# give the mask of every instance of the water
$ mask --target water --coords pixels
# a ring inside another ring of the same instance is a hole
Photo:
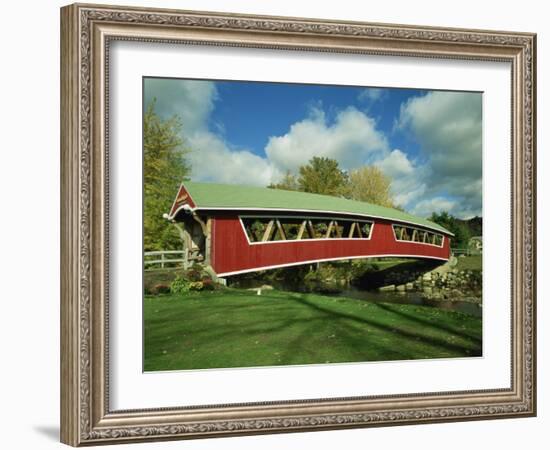
[[[420,292],[388,292],[368,291],[350,288],[332,295],[363,300],[375,303],[390,303],[416,305],[434,307],[444,310],[455,311],[478,317],[482,317],[482,306],[476,303],[467,301],[434,300],[424,297]]]
[[[299,292],[314,292],[318,294],[335,297],[344,297],[367,301],[375,303],[389,303],[428,306],[450,311],[456,311],[478,317],[482,317],[482,305],[473,302],[456,300],[451,301],[447,300],[434,300],[424,297],[421,292],[384,292],[363,290],[349,286],[333,292],[326,292],[324,293],[309,289],[303,284],[294,286],[274,280],[263,282],[245,279],[234,284],[234,287],[246,289],[251,288],[256,288],[264,284],[271,284],[276,290]]]

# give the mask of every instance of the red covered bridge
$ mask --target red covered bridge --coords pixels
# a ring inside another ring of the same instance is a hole
[[[167,219],[183,224],[184,248],[190,259],[201,261],[210,266],[220,277],[254,271],[312,263],[316,262],[375,257],[411,257],[447,261],[450,256],[450,232],[436,223],[393,209],[372,204],[323,195],[256,187],[189,182],[185,182],[180,188]]]

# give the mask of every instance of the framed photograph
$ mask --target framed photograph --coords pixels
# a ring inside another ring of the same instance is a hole
[[[529,33],[459,29],[74,4],[61,9],[61,233],[61,441],[69,445],[83,445],[532,416],[536,414],[535,283],[535,142],[536,35]]]

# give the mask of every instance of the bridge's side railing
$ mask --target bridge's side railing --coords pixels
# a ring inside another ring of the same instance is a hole
[[[144,270],[149,270],[181,267],[186,268],[193,262],[203,260],[202,256],[194,252],[191,252],[187,249],[183,250],[176,250],[154,251],[144,253]]]

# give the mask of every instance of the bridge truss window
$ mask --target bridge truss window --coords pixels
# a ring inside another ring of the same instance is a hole
[[[425,244],[436,245],[434,246],[442,247],[443,243],[443,235],[420,229],[412,227],[397,225],[393,225],[393,229],[396,240],[401,241],[415,242]]]
[[[249,241],[255,243],[320,239],[370,239],[373,223],[368,221],[364,221],[345,219],[301,218],[297,218],[281,217],[277,218],[269,217],[241,217],[240,219]]]

